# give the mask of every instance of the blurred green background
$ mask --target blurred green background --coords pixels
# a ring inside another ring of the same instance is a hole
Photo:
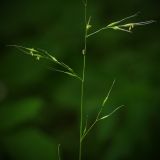
[[[77,160],[78,155],[79,121],[80,85],[78,81],[59,73],[53,72],[47,68],[51,64],[38,62],[30,56],[25,55],[14,48],[5,46],[9,44],[15,44],[24,46],[44,49],[73,68],[79,73],[81,73],[82,64],[83,34],[83,19],[84,9],[81,1],[49,0],[42,1],[36,0],[25,0],[21,1],[15,0],[1,0],[0,11],[0,110],[0,160],[57,160],[57,144],[61,144],[62,159],[67,160]],[[87,138],[84,145],[83,159],[102,160],[135,160],[146,159],[150,160],[158,159],[160,138],[160,109],[159,105],[160,75],[160,49],[159,0],[123,0],[119,1],[115,0],[90,0],[88,7],[88,15],[92,16],[92,32],[100,27],[128,16],[140,11],[140,15],[133,20],[134,22],[154,19],[158,21],[156,23],[135,29],[133,34],[110,30],[105,31],[89,39],[88,45],[86,82],[85,85],[85,109],[84,118],[88,117],[89,123],[91,123],[96,115],[98,108],[114,78],[117,80],[108,102],[102,114],[108,113],[118,106],[124,103],[125,107],[118,111],[113,116],[98,124]]]

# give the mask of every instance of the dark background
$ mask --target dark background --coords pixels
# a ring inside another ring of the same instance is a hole
[[[38,62],[33,58],[22,53],[11,47],[5,47],[9,44],[15,44],[24,46],[44,49],[73,68],[79,73],[81,73],[82,64],[83,34],[83,26],[84,9],[81,1],[51,0],[40,1],[38,0],[29,0],[17,1],[1,0],[0,5],[0,160],[50,160],[57,159],[57,144],[61,144],[62,159],[67,160],[78,160],[79,117],[80,95],[80,83],[76,80],[59,73],[53,72],[46,67],[51,64]],[[90,0],[88,7],[88,15],[92,16],[92,27],[91,32],[108,24],[140,11],[140,15],[129,22],[136,22],[153,19],[158,21],[156,23],[142,27],[135,28],[133,34],[111,30],[104,31],[89,39],[88,46],[86,73],[85,94],[85,107],[84,119],[88,115],[90,124],[96,115],[98,108],[114,78],[117,80],[108,102],[103,112],[104,116],[118,106],[124,103],[125,107],[118,111],[114,115],[100,123],[95,127],[87,138],[84,144],[83,159],[102,160],[138,160],[142,159],[149,160],[157,160],[159,155],[160,133],[160,103],[159,98],[160,82],[160,49],[159,0],[123,0],[119,1],[115,0]]]

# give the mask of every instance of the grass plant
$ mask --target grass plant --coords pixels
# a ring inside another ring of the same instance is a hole
[[[135,14],[117,21],[111,23],[93,32],[90,32],[90,28],[92,27],[91,22],[91,16],[88,17],[87,12],[88,3],[87,0],[83,0],[84,10],[84,46],[82,50],[83,62],[82,70],[82,74],[79,74],[75,72],[72,68],[63,62],[59,60],[51,54],[44,50],[40,49],[30,48],[18,45],[8,45],[14,47],[26,54],[32,56],[37,60],[45,59],[52,62],[52,63],[56,64],[57,68],[52,68],[53,71],[59,72],[75,78],[81,82],[81,91],[80,106],[80,110],[79,141],[79,160],[82,160],[82,155],[83,143],[85,139],[90,132],[97,123],[109,117],[113,114],[118,110],[124,106],[125,105],[121,105],[117,107],[110,113],[106,115],[104,114],[103,116],[103,109],[105,106],[115,83],[115,80],[113,81],[111,86],[109,90],[103,100],[100,108],[95,119],[91,124],[90,126],[86,125],[88,124],[87,120],[84,120],[84,115],[83,111],[84,105],[84,88],[86,69],[86,55],[88,54],[87,45],[87,41],[88,41],[90,37],[94,36],[100,32],[110,29],[112,29],[118,31],[122,31],[126,32],[131,33],[135,27],[147,25],[152,23],[156,21],[152,20],[139,22],[132,22],[126,23],[126,21],[130,20],[130,19],[135,17],[139,14],[137,13]],[[60,145],[58,145],[58,156],[59,160],[61,160],[60,151]],[[85,125],[83,122],[86,121]]]

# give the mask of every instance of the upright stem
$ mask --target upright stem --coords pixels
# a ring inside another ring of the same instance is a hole
[[[86,56],[87,46],[87,13],[86,15],[87,9],[87,3],[85,3],[85,28],[84,43],[84,49],[82,50],[83,58],[83,67],[82,74],[81,89],[81,98],[80,113],[80,131],[79,146],[79,160],[81,160],[82,156],[82,141],[83,125],[83,106],[84,88],[85,74],[86,58],[85,54]]]
[[[83,75],[81,85],[81,104],[80,108],[81,106],[80,111],[81,109],[80,114],[80,133],[79,144],[80,142],[79,151],[79,160],[81,160],[82,150],[82,142],[81,138],[82,140],[83,126],[83,102],[84,88],[85,73],[85,54],[83,57]]]

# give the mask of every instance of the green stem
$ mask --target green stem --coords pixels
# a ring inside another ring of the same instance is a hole
[[[86,62],[86,58],[85,54],[86,56],[87,46],[87,26],[86,28],[87,24],[87,3],[85,3],[85,29],[84,44],[84,48],[82,52],[83,56],[83,69],[82,74],[81,89],[81,98],[80,113],[80,130],[79,145],[79,160],[83,159],[82,158],[82,143],[81,139],[83,135],[83,107],[84,91],[84,86],[85,76]]]
[[[80,143],[79,150],[79,160],[81,160],[82,152],[82,141],[81,141],[83,129],[83,101],[84,97],[83,99],[84,95],[84,87],[85,73],[85,55],[83,55],[83,74],[81,84],[81,104],[80,108],[81,106],[80,110],[81,108],[80,115],[80,139],[79,137],[80,142],[78,143]]]

